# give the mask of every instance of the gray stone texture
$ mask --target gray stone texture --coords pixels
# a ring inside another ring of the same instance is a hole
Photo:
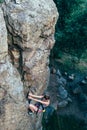
[[[56,7],[52,0],[48,2],[45,0],[23,0],[18,1],[10,0],[5,1],[3,5],[2,6],[2,10],[0,6],[0,113],[0,129],[3,130],[38,130],[41,126],[41,116],[37,117],[36,119],[36,115],[30,116],[27,115],[27,110],[25,106],[25,97],[24,95],[26,90],[31,89],[36,94],[41,94],[46,88],[48,84],[49,80],[49,59],[50,50],[51,50],[54,44],[54,38],[55,24],[57,20],[58,16]],[[6,21],[6,25],[5,27],[5,23]],[[3,15],[4,12],[4,17]]]

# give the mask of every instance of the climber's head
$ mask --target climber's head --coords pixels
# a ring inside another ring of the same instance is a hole
[[[48,92],[45,92],[44,94],[44,98],[45,100],[49,100],[50,98],[50,96]]]

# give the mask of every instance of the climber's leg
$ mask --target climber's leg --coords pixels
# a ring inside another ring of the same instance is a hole
[[[31,104],[29,104],[29,108],[33,113],[37,111],[38,109],[35,105]]]

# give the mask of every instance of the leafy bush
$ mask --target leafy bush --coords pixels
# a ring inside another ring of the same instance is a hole
[[[4,1],[5,0],[0,0],[0,3],[3,3]]]
[[[56,25],[55,39],[56,41],[54,48],[54,52],[55,52],[55,48],[59,48],[58,49],[72,54],[78,56],[79,59],[83,53],[87,48],[87,39],[86,41],[87,34],[87,30],[86,28],[87,22],[86,18],[87,14],[86,6],[87,8],[87,1],[85,0],[68,0],[70,1],[64,0],[54,0],[54,3],[55,1],[57,8],[58,6],[59,15],[60,13],[58,21]]]

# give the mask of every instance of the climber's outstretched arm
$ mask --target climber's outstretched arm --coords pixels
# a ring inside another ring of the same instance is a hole
[[[37,102],[39,102],[43,104],[48,106],[50,104],[50,100],[44,101],[36,99],[30,96],[29,95],[29,99],[31,99]]]
[[[33,94],[30,92],[28,97],[29,99],[29,96],[35,98],[43,98],[45,96],[42,95],[38,96]]]

